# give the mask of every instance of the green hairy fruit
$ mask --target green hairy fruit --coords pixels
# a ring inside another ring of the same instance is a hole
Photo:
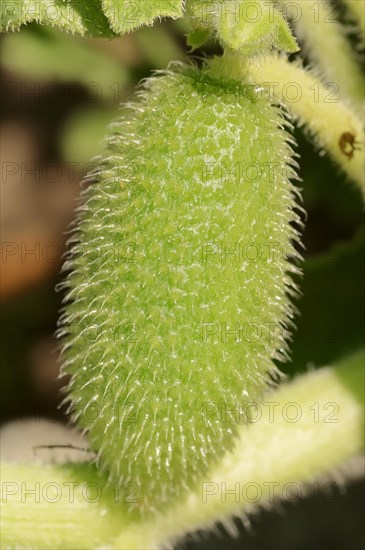
[[[277,375],[274,361],[286,357],[288,331],[294,314],[289,297],[296,292],[291,275],[299,269],[290,261],[295,256],[300,220],[296,202],[297,190],[289,179],[295,177],[295,163],[285,120],[263,91],[235,81],[224,82],[192,66],[179,65],[144,82],[137,101],[120,120],[110,126],[106,151],[80,206],[78,223],[71,240],[75,243],[64,268],[69,271],[61,331],[65,340],[63,372],[70,377],[69,396],[74,417],[89,434],[90,447],[96,451],[98,464],[108,473],[109,480],[135,498],[124,500],[141,513],[156,511],[199,482],[212,464],[234,445],[238,422],[253,421],[258,412],[253,405]]]

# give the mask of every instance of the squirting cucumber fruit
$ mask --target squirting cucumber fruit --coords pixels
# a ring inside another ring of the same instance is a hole
[[[192,66],[178,65],[145,81],[136,101],[122,118],[110,126],[105,152],[94,183],[88,188],[73,237],[76,244],[64,266],[69,272],[61,326],[65,341],[63,372],[70,376],[69,395],[75,419],[89,432],[90,446],[98,452],[98,462],[117,486],[137,488],[130,506],[144,512],[159,509],[202,478],[210,465],[233,446],[237,423],[249,420],[250,403],[258,401],[275,372],[274,360],[285,357],[288,329],[294,315],[289,296],[296,291],[291,274],[298,269],[289,258],[297,254],[299,214],[296,208],[297,189],[289,179],[295,177],[295,162],[284,118],[263,92],[235,81],[223,82]]]

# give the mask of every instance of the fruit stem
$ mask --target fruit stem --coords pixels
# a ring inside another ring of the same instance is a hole
[[[360,60],[355,58],[355,54],[345,34],[345,28],[338,22],[334,3],[324,0],[319,0],[315,2],[304,0],[295,3],[288,0],[279,0],[286,14],[293,22],[295,29],[295,34],[299,39],[303,39],[304,52],[309,54],[310,59],[315,62],[326,82],[338,87],[338,96],[352,102],[354,108],[361,112],[363,107],[364,79],[360,69]],[[348,0],[347,3],[359,17],[363,24],[364,15],[359,13],[364,10],[363,0],[356,0],[352,2]]]

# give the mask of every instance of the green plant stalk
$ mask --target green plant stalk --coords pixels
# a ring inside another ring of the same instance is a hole
[[[217,520],[223,521],[229,529],[231,516],[249,513],[260,505],[271,505],[282,498],[290,498],[303,492],[311,490],[312,483],[340,467],[363,450],[364,406],[364,353],[360,352],[332,368],[325,368],[305,374],[268,395],[260,406],[261,418],[255,423],[241,427],[235,449],[207,474],[193,491],[163,514],[144,520],[134,520],[128,513],[128,505],[119,501],[115,504],[115,492],[104,490],[102,496],[95,502],[89,502],[83,497],[86,483],[103,484],[93,465],[30,465],[2,464],[2,544],[4,548],[20,548],[24,547],[77,549],[105,547],[119,549],[158,548],[197,528],[208,528]],[[34,488],[39,483],[39,503],[33,496],[25,494],[26,489]],[[52,483],[61,487],[62,497],[50,504],[48,499],[57,497],[57,491],[52,492]],[[74,498],[70,500],[68,486],[79,483],[74,492]],[[237,494],[225,493],[234,488],[240,495],[237,502]]]
[[[1,546],[5,548],[60,548],[65,549],[96,548],[120,532],[120,524],[125,525],[127,520],[123,516],[123,510],[114,508],[112,491],[103,491],[103,499],[93,504],[87,501],[96,497],[95,484],[100,488],[104,485],[95,467],[90,464],[45,465],[35,464],[3,464],[1,469],[2,535]]]
[[[339,87],[339,96],[352,102],[354,107],[361,112],[364,99],[364,79],[361,73],[360,65],[355,58],[353,51],[342,26],[336,19],[334,5],[326,0],[320,0],[313,2],[306,0],[294,3],[289,0],[279,0],[282,5],[286,10],[289,17],[292,15],[294,22],[295,34],[298,39],[303,39],[304,49],[319,68],[327,82],[335,82]],[[356,11],[361,11],[360,7],[356,7]],[[356,4],[363,3],[357,0]]]
[[[327,87],[309,72],[303,69],[299,63],[289,63],[285,57],[273,54],[259,59],[251,59],[246,67],[246,61],[242,62],[242,75],[245,79],[249,73],[251,80],[269,86],[275,99],[282,104],[286,106],[291,115],[298,121],[299,125],[305,125],[318,147],[327,150],[333,159],[342,169],[360,188],[364,193],[364,131],[361,119],[348,105],[332,94],[332,89]],[[350,142],[352,138],[354,142],[352,146]]]

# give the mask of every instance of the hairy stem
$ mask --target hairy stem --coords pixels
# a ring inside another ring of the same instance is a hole
[[[356,59],[343,27],[336,19],[336,11],[333,3],[326,0],[320,0],[313,2],[302,0],[295,2],[288,0],[280,0],[284,10],[294,23],[297,37],[303,40],[304,50],[316,64],[324,76],[327,82],[332,82],[339,86],[338,95],[343,99],[351,100],[355,108],[361,111],[363,105],[364,79],[360,70],[360,65]],[[364,9],[362,0],[356,0],[353,4],[357,4],[356,11],[361,11],[360,3]]]
[[[302,492],[311,490],[314,481],[340,467],[349,459],[363,450],[364,404],[364,354],[361,352],[332,368],[325,368],[306,374],[272,392],[256,409],[256,421],[241,428],[234,452],[226,455],[223,461],[208,472],[192,492],[161,515],[148,519],[136,519],[129,515],[125,495],[116,495],[113,488],[105,489],[96,470],[91,465],[77,465],[51,466],[2,464],[2,545],[7,548],[35,547],[40,548],[96,548],[102,545],[117,549],[157,548],[173,541],[185,533],[201,528],[208,528],[218,519],[230,527],[230,516],[250,512],[260,505],[270,505],[280,499],[299,497]],[[70,498],[70,486],[74,486],[74,496]]]
[[[364,131],[361,119],[353,110],[336,96],[331,85],[325,85],[319,81],[309,72],[303,69],[299,63],[289,63],[285,57],[277,55],[271,55],[260,59],[253,59],[242,67],[242,76],[246,77],[248,72],[252,81],[268,86],[275,99],[286,106],[289,111],[299,123],[306,126],[320,148],[327,150],[333,159],[354,182],[364,191]]]
[[[125,509],[114,503],[113,487],[105,488],[105,482],[99,475],[95,467],[88,463],[80,464],[50,465],[1,463],[2,536],[1,546],[5,548],[51,548],[74,549],[96,548],[120,533],[121,525],[125,527],[128,523]]]

